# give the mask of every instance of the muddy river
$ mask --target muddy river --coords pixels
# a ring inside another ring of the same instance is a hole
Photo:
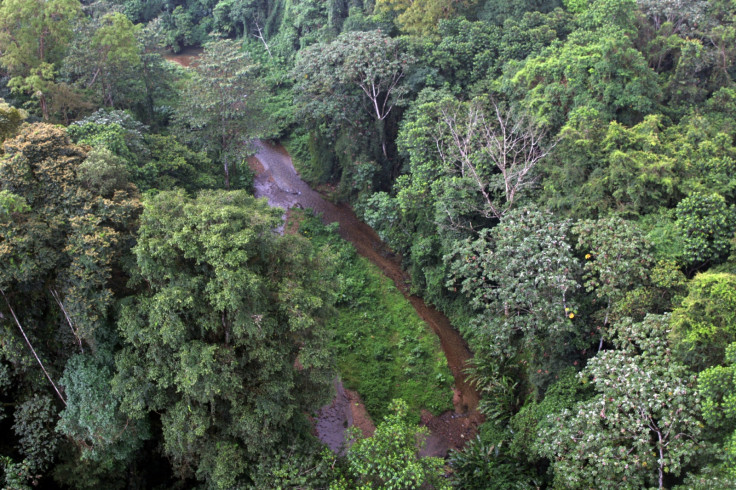
[[[266,197],[271,205],[287,209],[294,207],[310,208],[322,214],[326,223],[338,222],[338,234],[354,245],[359,254],[367,258],[381,269],[386,276],[392,279],[421,317],[438,337],[455,381],[454,412],[435,417],[425,413],[421,420],[432,430],[427,451],[441,456],[448,448],[461,446],[468,438],[473,436],[480,417],[477,411],[479,396],[473,386],[466,382],[463,370],[467,367],[467,362],[472,356],[465,343],[446,316],[436,309],[428,305],[420,298],[408,293],[408,278],[401,266],[400,258],[393,254],[370,227],[358,219],[352,209],[346,204],[335,204],[325,199],[317,192],[311,189],[298,175],[287,152],[282,147],[264,142],[257,142],[255,192],[257,197]],[[331,406],[341,406],[345,396],[342,386],[337,386],[338,396]],[[320,432],[318,423],[318,432],[323,439],[335,439],[335,434],[329,434],[329,429],[324,427]],[[346,417],[336,416],[333,408],[330,417],[344,426]]]

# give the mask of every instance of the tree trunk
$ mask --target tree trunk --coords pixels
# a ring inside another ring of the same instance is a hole
[[[223,163],[225,180],[225,188],[226,190],[230,190],[230,178],[229,167],[227,159],[223,159]]]

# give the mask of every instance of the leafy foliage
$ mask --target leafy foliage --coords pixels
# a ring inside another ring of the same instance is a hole
[[[699,419],[699,395],[693,375],[673,359],[666,338],[668,317],[648,316],[642,323],[633,323],[627,318],[615,325],[617,335],[614,339],[617,349],[602,352],[592,359],[581,375],[581,383],[592,382],[598,393],[590,400],[548,418],[548,427],[542,430],[538,443],[540,453],[550,459],[554,468],[556,484],[566,486],[594,485],[603,488],[616,488],[623,482],[634,487],[653,486],[663,487],[672,475],[678,476],[697,453],[702,424]]]
[[[400,83],[412,59],[402,51],[400,43],[378,31],[342,33],[333,43],[315,45],[300,52],[293,75],[297,82],[295,89],[298,102],[303,104],[303,112],[313,119],[327,117],[335,121],[348,122],[353,118],[352,112],[361,107],[373,118],[378,121],[385,120],[407,91]]]
[[[359,429],[353,428],[348,432],[356,439],[347,451],[348,477],[354,479],[352,484],[365,488],[408,489],[429,485],[436,489],[450,488],[442,478],[442,460],[438,458],[418,456],[418,449],[421,445],[422,439],[427,435],[428,429],[411,425],[405,419],[408,407],[402,399],[395,399],[388,408],[395,413],[386,416],[376,428],[374,435],[368,438],[360,438]],[[336,489],[350,487],[338,483],[330,486]]]
[[[61,433],[72,438],[82,454],[81,459],[88,459],[109,471],[121,471],[120,465],[132,459],[133,454],[141,449],[142,442],[150,436],[145,421],[132,421],[119,411],[119,402],[110,390],[110,381],[113,373],[109,368],[100,365],[90,356],[77,355],[67,363],[64,375],[59,382],[65,389],[67,405],[61,414],[57,429]]]
[[[556,44],[542,51],[538,56],[529,58],[515,70],[509,67],[507,84],[509,92],[522,100],[522,104],[539,120],[554,128],[560,128],[573,110],[583,106],[593,108],[607,119],[615,119],[628,124],[635,123],[654,109],[660,96],[655,74],[648,66],[641,54],[633,46],[629,37],[617,29],[604,29],[597,31],[577,31],[571,34],[564,44]]]
[[[699,193],[695,193],[687,197],[678,204],[676,209],[677,225],[684,237],[685,244],[684,259],[688,265],[697,266],[707,263],[718,263],[727,257],[731,246],[731,240],[736,230],[736,217],[733,206],[728,206],[722,196],[715,194],[708,195]]]
[[[736,278],[733,274],[707,272],[696,275],[688,286],[688,295],[682,300],[682,305],[674,310],[672,316],[672,327],[673,344],[681,358],[695,369],[699,371],[707,367],[723,364],[725,349],[736,340],[736,319],[734,312],[736,297],[734,289]]]
[[[116,355],[117,371],[111,384],[122,399],[122,411],[137,420],[153,410],[161,414],[164,450],[181,476],[195,477],[222,487],[231,487],[248,479],[248,469],[263,451],[288,439],[301,418],[302,410],[314,410],[323,402],[333,375],[330,359],[325,349],[328,335],[322,324],[332,302],[329,266],[302,238],[274,234],[280,212],[242,192],[201,192],[196,199],[187,198],[182,192],[163,192],[149,200],[141,220],[138,242],[134,248],[140,280],[145,280],[148,289],[125,303],[118,326],[126,346]]]
[[[0,5],[0,62],[10,74],[9,86],[15,93],[30,94],[37,99],[44,119],[49,119],[48,107],[46,98],[54,81],[54,72],[64,53],[72,34],[71,21],[81,15],[81,5],[78,0],[35,0],[31,1],[19,0],[9,0]]]
[[[577,310],[574,293],[580,286],[577,278],[580,273],[580,265],[573,255],[568,239],[569,223],[553,221],[551,215],[532,208],[523,208],[511,212],[490,232],[484,230],[478,239],[459,242],[456,251],[448,259],[452,261],[450,286],[459,287],[477,313],[471,325],[470,337],[480,354],[491,358],[512,357],[522,351],[530,352],[533,359],[529,367],[531,372],[536,372],[537,383],[543,384],[550,374],[550,366],[546,363],[556,364],[575,344],[579,328],[575,319]]]
[[[238,187],[248,187],[247,177],[248,171],[244,161],[245,157],[252,152],[251,140],[263,131],[266,117],[262,112],[261,92],[254,74],[256,67],[251,63],[247,54],[241,51],[235,42],[227,40],[215,40],[208,43],[203,54],[194,67],[193,80],[188,84],[176,116],[176,123],[181,129],[181,135],[185,141],[195,142],[221,164],[224,170],[225,188],[229,190],[231,183],[231,171],[237,169],[245,181]]]

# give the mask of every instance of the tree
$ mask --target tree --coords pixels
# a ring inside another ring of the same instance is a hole
[[[170,64],[161,56],[161,48],[163,44],[162,35],[160,31],[160,22],[151,22],[138,32],[138,41],[141,47],[140,60],[140,75],[145,91],[145,96],[141,102],[142,108],[143,120],[149,124],[167,124],[173,112],[172,108],[176,93],[174,86],[176,75]]]
[[[531,379],[539,386],[544,386],[557,365],[566,358],[575,346],[579,330],[574,293],[579,287],[578,278],[580,265],[573,255],[568,236],[570,228],[569,222],[556,222],[551,215],[533,208],[521,208],[508,213],[493,230],[483,230],[478,238],[457,242],[452,254],[444,258],[451,263],[448,287],[460,290],[468,299],[475,315],[471,322],[469,337],[478,357],[486,358],[498,364],[521,353],[531,358],[528,367]]]
[[[726,258],[730,251],[732,238],[736,229],[736,217],[734,205],[728,206],[722,196],[714,194],[693,193],[678,204],[675,211],[677,218],[676,225],[684,239],[684,261],[687,265],[697,267],[712,263],[718,263]]]
[[[405,32],[411,35],[425,37],[430,37],[435,35],[441,19],[446,19],[452,17],[455,9],[452,2],[445,0],[376,0],[375,7],[375,13],[396,16],[396,24]]]
[[[20,318],[32,318],[31,330],[39,329],[31,337],[51,335],[52,326],[61,326],[66,334],[58,336],[56,341],[73,341],[71,352],[83,344],[94,351],[109,342],[107,316],[113,301],[114,291],[125,286],[113,282],[113,270],[119,269],[121,259],[132,237],[132,229],[140,207],[136,190],[112,163],[103,160],[86,162],[84,149],[71,143],[65,130],[42,124],[26,127],[16,138],[5,143],[6,154],[0,165],[3,192],[23,196],[26,204],[12,203],[15,209],[0,224],[2,231],[0,242],[0,287],[20,312]],[[58,360],[62,367],[65,360],[62,355]],[[68,338],[70,327],[75,337]]]
[[[395,413],[386,416],[377,427],[372,437],[362,438],[359,429],[352,427],[348,432],[355,442],[347,449],[348,475],[352,480],[351,485],[347,486],[345,481],[337,481],[329,488],[338,489],[355,488],[356,484],[363,488],[382,488],[395,490],[417,488],[421,488],[428,484],[437,489],[446,489],[450,487],[442,478],[442,460],[434,457],[420,457],[418,453],[428,432],[427,428],[414,426],[405,420],[408,408],[403,400],[395,399],[388,408]]]
[[[326,399],[334,374],[326,346],[328,335],[323,323],[332,303],[330,265],[300,236],[278,236],[274,229],[280,222],[281,211],[240,191],[203,191],[195,200],[180,192],[162,192],[149,200],[142,216],[137,244],[133,250],[137,259],[137,278],[146,287],[123,306],[118,328],[125,347],[116,355],[117,371],[111,384],[122,399],[121,411],[133,419],[144,419],[150,411],[160,414],[163,436],[163,449],[180,477],[195,477],[219,488],[231,488],[248,483],[249,472],[262,453],[287,442],[295,432],[308,431],[303,415],[317,409]]]
[[[56,71],[72,34],[72,21],[81,15],[81,6],[78,0],[6,0],[0,6],[0,62],[7,70],[11,77],[9,85],[14,92],[30,94],[38,99],[44,119],[48,119],[48,110],[46,96],[53,82]]]
[[[568,122],[560,132],[560,142],[542,170],[544,177],[542,182],[545,192],[539,201],[580,218],[603,217],[610,213],[615,213],[625,218],[642,216],[657,211],[662,207],[674,206],[682,194],[681,187],[683,171],[683,162],[672,155],[672,150],[682,144],[666,131],[662,116],[652,114],[631,128],[617,122],[607,122],[605,114],[589,107],[581,107],[570,113]]]
[[[65,58],[63,73],[84,91],[94,91],[99,104],[111,107],[130,107],[132,99],[138,98],[143,91],[141,81],[141,55],[137,36],[141,27],[133,25],[127,17],[120,13],[109,13],[82,26],[70,49],[69,55]]]
[[[483,208],[478,211],[486,218],[500,218],[512,207],[519,194],[534,183],[533,169],[553,148],[555,144],[546,144],[544,131],[539,128],[526,115],[499,108],[495,101],[491,101],[492,110],[484,109],[482,100],[476,99],[467,104],[459,104],[449,101],[439,104],[439,129],[433,136],[441,160],[445,169],[457,174],[470,181],[475,190],[482,195]]]
[[[400,42],[377,30],[365,32],[344,32],[332,43],[315,45],[300,51],[293,73],[296,82],[295,93],[304,113],[314,120],[327,116],[335,121],[352,123],[354,116],[352,112],[362,105],[365,111],[378,123],[383,122],[400,102],[407,89],[400,84],[412,59],[401,50]],[[381,130],[381,143],[386,156],[385,136]]]
[[[199,144],[213,156],[213,160],[219,161],[224,169],[225,187],[229,190],[231,183],[231,170],[234,165],[242,165],[244,159],[252,150],[251,141],[260,135],[266,128],[267,115],[263,111],[261,90],[256,79],[256,67],[233,40],[215,40],[206,44],[204,52],[193,67],[193,78],[182,95],[182,101],[174,120],[181,130],[182,138]]]
[[[656,101],[660,99],[660,91],[656,81],[656,73],[650,69],[640,52],[636,50],[626,32],[612,27],[591,31],[574,31],[563,44],[554,44],[536,56],[528,58],[520,65],[509,66],[504,77],[503,88],[511,98],[521,99],[521,104],[539,121],[555,131],[563,126],[569,113],[579,107],[585,106],[597,110],[606,121],[614,119],[625,124],[633,125],[655,108]]]
[[[0,141],[3,141],[16,135],[20,127],[28,116],[26,112],[18,109],[7,104],[4,100],[0,99]]]
[[[75,355],[66,365],[64,374],[60,381],[67,397],[67,404],[61,414],[56,430],[72,439],[81,455],[80,459],[91,461],[103,471],[121,471],[141,447],[143,441],[149,437],[149,429],[145,420],[132,420],[124,416],[119,409],[120,402],[110,390],[111,369],[88,355]]]
[[[670,475],[677,477],[698,452],[702,424],[700,420],[699,395],[693,375],[673,358],[667,340],[667,316],[648,315],[640,324],[624,318],[614,326],[616,333],[613,339],[616,349],[601,352],[591,360],[580,376],[581,382],[594,384],[597,393],[592,399],[548,417],[547,426],[540,431],[537,441],[539,453],[550,460],[554,471],[556,486],[572,487],[620,488],[622,483],[630,487],[669,486]]]
[[[736,275],[725,273],[704,272],[696,275],[689,283],[687,294],[681,305],[672,312],[672,344],[680,359],[695,370],[700,371],[708,367],[723,364],[726,347],[736,341]]]
[[[654,265],[654,260],[651,253],[651,246],[636,226],[618,217],[610,217],[605,219],[580,221],[573,228],[573,232],[578,236],[577,249],[581,254],[585,251],[584,284],[587,291],[594,292],[596,298],[604,301],[603,316],[600,328],[599,352],[602,348],[607,328],[609,324],[612,306],[628,292],[648,282],[650,272]]]
[[[437,224],[453,229],[473,229],[489,220],[503,217],[536,181],[535,167],[555,146],[545,141],[546,133],[524,114],[501,108],[493,101],[480,97],[464,103],[442,93],[425,92],[424,99],[412,109],[406,119],[399,136],[400,148],[409,153],[412,170],[410,182],[425,194],[427,186],[431,189],[437,210]],[[405,191],[400,188],[398,195]]]
[[[702,407],[703,417],[708,426],[714,429],[713,436],[721,442],[723,446],[720,452],[726,455],[725,467],[731,479],[736,477],[736,450],[733,445],[736,439],[736,342],[727,345],[722,365],[711,366],[699,373],[698,380],[698,386],[703,396]]]
[[[116,296],[123,292],[127,280],[121,266],[133,237],[133,230],[140,207],[136,188],[102,158],[85,168],[86,149],[71,143],[65,129],[44,124],[24,126],[16,137],[5,142],[5,154],[0,163],[0,323],[3,340],[0,344],[0,366],[10,368],[12,388],[5,393],[15,404],[15,414],[19,429],[15,438],[8,438],[8,444],[18,443],[26,457],[30,469],[41,472],[59,453],[80,456],[67,438],[60,438],[56,430],[58,406],[69,408],[68,397],[72,393],[72,407],[76,401],[74,388],[64,395],[56,384],[73,354],[83,351],[99,365],[109,366],[116,339],[110,313]],[[115,405],[111,403],[96,407],[95,415],[106,418]],[[39,402],[52,396],[59,398],[56,406],[50,401]],[[33,418],[45,414],[43,423]]]
[[[517,19],[523,17],[525,13],[537,11],[544,12],[549,12],[554,10],[561,6],[563,2],[559,0],[514,0],[512,3],[504,0],[489,0],[482,5],[478,12],[478,16],[480,20],[501,26],[509,19]]]

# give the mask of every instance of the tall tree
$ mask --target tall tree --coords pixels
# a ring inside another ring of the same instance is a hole
[[[192,79],[184,91],[175,119],[184,139],[189,140],[204,147],[224,168],[225,188],[230,189],[232,166],[242,164],[247,155],[253,151],[251,142],[266,130],[268,116],[263,112],[262,93],[256,78],[257,67],[235,42],[230,40],[215,40],[206,44],[204,52],[193,66]]]
[[[712,263],[719,263],[727,257],[731,248],[731,241],[736,230],[736,206],[728,205],[723,197],[717,194],[708,194],[696,192],[681,201],[675,209],[677,220],[676,225],[683,237],[684,243],[684,261],[687,265],[697,267]]]
[[[554,415],[550,415],[538,438],[540,453],[551,460],[557,486],[570,487],[620,488],[621,484],[637,488],[653,486],[663,488],[671,482],[670,475],[678,476],[697,452],[701,431],[699,396],[694,377],[685,367],[674,360],[667,342],[667,317],[649,315],[641,324],[626,318],[616,325],[615,349],[599,353],[581,374],[581,382],[593,382],[598,393],[591,399]]]
[[[10,374],[11,383],[0,390],[16,403],[17,439],[8,438],[8,445],[18,442],[21,455],[35,475],[44,470],[60,448],[72,459],[83,455],[69,439],[59,437],[55,425],[57,409],[66,406],[70,418],[84,419],[84,414],[93,411],[102,419],[113,418],[114,403],[86,404],[80,410],[77,400],[85,388],[84,382],[63,385],[59,381],[72,355],[83,351],[95,365],[110,366],[116,337],[110,316],[115,297],[124,289],[126,281],[121,265],[132,240],[132,233],[140,207],[137,191],[116,167],[105,161],[87,162],[85,148],[72,144],[64,129],[43,124],[25,126],[14,139],[5,141],[5,156],[0,162],[0,326],[3,340],[0,344],[0,368]],[[70,426],[61,432],[72,437],[75,442],[86,439]],[[122,424],[109,427],[106,435],[124,429]],[[110,393],[103,382],[100,391]],[[60,386],[69,389],[62,393]]]
[[[532,208],[521,208],[508,213],[494,229],[481,231],[479,238],[457,242],[453,254],[446,257],[451,263],[451,279],[447,286],[459,289],[468,299],[476,314],[471,323],[470,338],[479,355],[499,363],[522,352],[531,357],[529,365],[530,379],[539,386],[546,384],[550,375],[573,349],[580,330],[574,294],[579,287],[580,264],[573,255],[569,239],[570,223],[554,221],[552,214]]]
[[[123,308],[118,328],[126,345],[117,356],[118,371],[112,383],[123,398],[122,411],[137,420],[152,412],[160,414],[163,433],[163,447],[179,476],[196,477],[220,488],[232,488],[248,483],[250,470],[262,453],[289,440],[296,431],[306,430],[302,416],[323,404],[334,374],[326,347],[327,333],[322,323],[332,304],[328,263],[300,236],[278,236],[274,229],[280,222],[281,211],[240,191],[201,192],[195,200],[180,192],[163,192],[149,200],[142,217],[138,242],[134,249],[137,259],[139,280],[146,285],[145,291],[128,301]]]
[[[440,20],[450,18],[454,13],[455,7],[453,2],[445,0],[377,0],[375,9],[378,14],[396,15],[395,23],[405,32],[412,35],[429,37],[436,34]]]
[[[380,125],[390,114],[408,90],[401,83],[413,58],[402,51],[400,41],[390,38],[380,30],[364,32],[345,32],[330,44],[317,44],[300,52],[293,72],[297,83],[296,90],[297,102],[301,104],[303,112],[313,119],[318,120],[326,116],[339,123],[354,123],[354,112],[362,106],[366,113],[379,124],[381,142],[384,157],[387,153],[385,135]]]
[[[511,97],[518,99],[540,121],[556,129],[563,126],[570,112],[578,107],[585,106],[594,108],[608,120],[615,119],[625,124],[634,125],[655,108],[660,95],[655,72],[649,68],[641,53],[635,49],[626,31],[608,26],[594,31],[575,31],[562,43],[554,44],[544,50],[537,56],[527,58],[520,67],[516,65],[510,66],[506,73],[507,80],[502,85]]]
[[[8,71],[11,77],[9,85],[16,92],[30,94],[38,99],[44,119],[48,119],[49,114],[46,97],[54,80],[55,74],[72,34],[72,21],[81,14],[81,3],[77,0],[5,0],[0,7],[0,62]]]
[[[131,101],[140,98],[142,93],[140,48],[136,37],[141,27],[133,25],[127,17],[120,13],[109,13],[98,19],[90,20],[79,28],[68,54],[64,61],[63,73],[81,89],[95,93],[98,104],[114,107],[131,107]]]
[[[412,171],[410,179],[419,192],[425,193],[427,187],[431,188],[438,212],[437,221],[452,229],[472,229],[489,220],[502,218],[536,181],[536,165],[550,153],[555,144],[546,140],[546,133],[526,114],[500,107],[492,100],[481,96],[465,103],[440,92],[433,95],[429,91],[422,94],[429,99],[416,104],[406,118],[399,137],[399,146],[409,154]]]

